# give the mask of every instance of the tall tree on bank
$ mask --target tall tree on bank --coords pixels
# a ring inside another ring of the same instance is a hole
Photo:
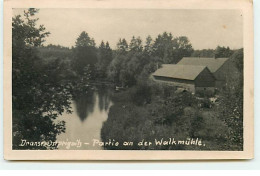
[[[55,121],[56,117],[65,111],[70,112],[70,95],[65,82],[58,78],[57,69],[56,65],[44,63],[42,59],[37,56],[37,47],[41,46],[42,43],[49,34],[45,29],[43,25],[37,27],[36,23],[38,19],[34,17],[38,10],[32,8],[24,11],[24,17],[20,16],[20,15],[13,17],[12,22],[12,97],[12,115],[13,149],[40,149],[55,148],[58,146],[49,146],[45,145],[37,146],[25,146],[21,145],[21,140],[25,140],[35,142],[40,142],[55,141],[57,134],[64,132],[64,122],[59,122]]]
[[[150,35],[146,38],[146,39],[143,52],[143,62],[145,63],[143,68],[142,72],[139,77],[142,77],[141,81],[148,79],[149,75],[158,69],[158,67],[162,64],[162,60],[159,57],[154,55],[153,46],[153,40]]]
[[[117,44],[117,50],[116,48],[117,54],[126,54],[128,50],[128,46],[129,46],[126,40],[126,39],[123,38],[123,39],[120,38]]]
[[[112,49],[110,47],[108,42],[106,42],[106,44],[102,41],[98,49],[98,61],[96,65],[97,73],[99,78],[105,78],[107,77],[108,67],[113,58],[112,53]]]
[[[173,56],[173,60],[169,62],[174,63],[178,63],[183,57],[187,57],[191,56],[192,52],[193,54],[193,49],[191,44],[189,40],[186,36],[182,36],[174,38],[173,43],[174,47]]]
[[[164,32],[163,34],[159,34],[155,41],[153,45],[153,55],[158,56],[161,60],[161,62],[166,63],[172,63],[173,57],[173,52],[174,48],[173,41],[173,37],[171,33]]]
[[[87,34],[84,30],[79,36],[76,41],[76,44],[74,50],[74,57],[72,65],[77,74],[82,75],[87,74],[85,73],[88,69],[88,72],[91,72],[92,78],[93,80],[94,76],[95,65],[97,62],[97,56],[96,52],[95,43],[94,39],[89,37],[88,32]]]
[[[117,47],[114,54],[113,59],[109,66],[108,71],[108,75],[109,79],[117,85],[121,85],[120,80],[120,73],[122,66],[123,62],[125,61],[127,57],[126,56],[128,52],[128,45],[127,41],[123,38],[123,39],[120,38],[117,44]]]
[[[163,63],[168,64],[175,64],[180,61],[183,57],[187,57],[191,55],[193,51],[192,45],[190,43],[187,37],[183,36],[174,38],[171,33],[164,32],[163,34],[158,35],[158,36],[155,40],[154,44],[153,45],[153,49],[154,55],[159,57]]]
[[[120,75],[119,79],[123,86],[132,86],[136,84],[136,81],[138,76],[141,72],[143,68],[144,64],[143,55],[143,50],[142,41],[139,36],[137,38],[133,36],[130,42],[129,46],[129,50],[123,63],[120,71]]]

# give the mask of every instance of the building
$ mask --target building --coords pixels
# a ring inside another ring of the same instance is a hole
[[[178,64],[163,64],[162,67],[155,71],[152,75],[154,80],[158,82],[184,88],[189,91],[194,93],[198,91],[207,91],[214,92],[215,86],[215,80],[216,80],[214,76],[206,66],[183,65]]]
[[[234,67],[231,63],[230,59],[226,58],[210,58],[192,57],[184,57],[184,58],[180,60],[177,64],[180,65],[185,65],[202,66],[206,66],[215,77],[216,78],[216,82],[215,86],[218,88],[223,88],[221,87],[225,86],[226,81],[229,74],[234,71]]]

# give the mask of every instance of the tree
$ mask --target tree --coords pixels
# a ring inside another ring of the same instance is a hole
[[[125,39],[119,39],[115,53],[114,58],[109,67],[109,75],[110,79],[121,85],[130,87],[136,85],[139,79],[141,80],[148,79],[149,75],[153,72],[163,63],[177,63],[182,57],[186,56],[190,56],[193,51],[192,47],[187,37],[179,37],[173,38],[171,33],[164,32],[163,34],[158,36],[153,43],[151,36],[147,36],[145,44],[143,47],[141,38],[133,36],[131,40],[129,46]]]
[[[215,50],[215,58],[226,58],[230,57],[233,53],[233,52],[228,46],[227,48],[223,46],[224,47],[217,46],[217,48]]]
[[[153,49],[154,53],[153,54],[161,59],[163,63],[169,63],[173,62],[171,61],[173,57],[173,52],[174,48],[173,43],[173,37],[171,33],[164,32],[162,35],[160,33],[158,36],[155,40],[154,44],[153,45]]]
[[[99,47],[98,52],[98,61],[96,65],[97,70],[98,74],[98,77],[102,78],[106,78],[109,64],[110,64],[113,58],[112,55],[112,49],[110,47],[108,42],[106,42],[106,44],[102,41]]]
[[[143,48],[142,43],[142,41],[140,37],[135,38],[135,36],[133,36],[129,45],[129,48],[130,52],[142,52]]]
[[[12,101],[12,115],[13,149],[39,149],[56,148],[56,146],[49,147],[47,146],[25,147],[19,146],[22,138],[29,141],[40,142],[55,141],[58,134],[64,132],[65,128],[63,121],[55,121],[56,117],[66,111],[66,112],[70,113],[70,102],[71,96],[69,92],[69,85],[63,80],[57,72],[59,72],[58,66],[59,62],[54,62],[50,64],[44,63],[42,59],[38,57],[37,51],[37,47],[41,46],[45,39],[50,33],[45,31],[43,24],[37,27],[36,23],[38,19],[34,17],[38,10],[33,8],[24,11],[24,19],[21,15],[15,16],[12,20]]]
[[[191,56],[191,55],[193,51],[193,50],[192,46],[187,37],[183,36],[179,37],[174,38],[173,42],[174,44],[173,43],[175,50],[174,48],[173,54],[173,58],[172,63],[178,63],[183,57],[187,57]]]
[[[214,58],[215,56],[215,50],[213,49],[203,49],[201,50],[196,50],[190,55],[193,57],[205,57]]]
[[[231,58],[235,64],[236,68],[238,69],[240,73],[243,73],[244,62],[243,60],[244,58],[243,53],[244,55],[243,49],[238,49],[240,50],[235,51],[233,55],[232,54]]]
[[[49,32],[45,32],[45,27],[41,24],[37,29],[36,27],[36,23],[38,20],[38,18],[31,18],[35,16],[35,15],[39,10],[37,9],[31,8],[26,11],[24,11],[24,18],[23,20],[21,15],[19,15],[15,16],[12,20],[12,29],[13,29],[12,33],[12,37],[13,43],[14,41],[13,47],[19,49],[18,47],[36,47],[40,46],[45,40],[43,39],[50,34]]]
[[[174,38],[173,37],[171,33],[164,32],[161,36],[161,33],[156,39],[153,45],[153,49],[154,55],[159,57],[160,59],[161,57],[162,62],[166,64],[175,64],[180,61],[183,57],[187,57],[191,55],[193,51],[192,45],[190,43],[187,37],[183,36]]]
[[[96,78],[95,77],[94,73],[95,69],[95,65],[97,62],[97,56],[94,39],[90,38],[88,34],[84,31],[83,31],[77,39],[76,41],[76,45],[74,49],[74,53],[73,66],[74,70],[80,75],[83,75],[84,73],[85,67],[89,67],[90,71],[92,75],[92,79]]]
[[[218,111],[220,112],[220,116],[230,129],[230,133],[229,137],[230,147],[231,145],[234,150],[242,150],[243,148],[243,57],[243,49],[240,49],[235,52],[230,58],[233,65],[235,66],[236,70],[229,75],[228,77],[227,84],[225,88],[220,94],[221,95],[220,100],[220,105]]]
[[[126,57],[127,58],[123,61],[122,66],[120,71],[120,75],[119,79],[123,86],[132,86],[136,84],[137,77],[140,73],[142,70],[144,65],[143,61],[143,50],[142,41],[139,36],[136,38],[133,36],[129,45],[129,52],[125,55]]]
[[[148,37],[147,36],[143,52],[143,60],[144,64],[143,69],[138,79],[141,81],[146,80],[147,80],[151,73],[155,71],[156,71],[161,64],[162,62],[158,56],[154,56],[153,51],[153,40],[149,34]]]
[[[113,59],[110,64],[108,70],[108,76],[111,81],[118,85],[121,85],[120,78],[120,73],[123,66],[123,63],[127,60],[127,56],[126,56],[128,52],[128,45],[127,41],[123,38],[123,39],[120,38],[117,44],[117,46]]]
[[[148,38],[147,36],[144,48],[144,53],[148,55],[149,56],[151,56],[153,49],[153,42],[152,44],[153,41],[150,35],[148,35]]]
[[[95,47],[95,43],[94,39],[89,37],[88,32],[87,34],[84,30],[77,39],[76,42],[76,47]]]
[[[127,41],[123,38],[123,39],[120,38],[118,43],[117,44],[117,52],[120,54],[126,54],[126,53],[128,50],[128,45]]]

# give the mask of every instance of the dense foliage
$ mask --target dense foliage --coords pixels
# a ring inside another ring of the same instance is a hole
[[[49,64],[38,57],[37,48],[40,47],[45,37],[49,35],[49,32],[45,32],[45,28],[41,24],[38,28],[36,24],[37,20],[34,16],[37,11],[36,9],[30,9],[24,12],[24,19],[19,15],[13,18],[12,25],[12,90],[13,136],[13,149],[26,149],[19,146],[21,140],[36,141],[48,141],[50,140],[55,141],[56,135],[64,131],[64,122],[56,122],[54,121],[57,116],[65,111],[70,112],[70,100],[71,96],[68,90],[69,86],[62,76],[62,72],[65,71],[62,67],[59,62],[56,61]],[[41,147],[37,147],[37,149],[44,149],[48,147],[43,146]]]
[[[192,54],[191,56],[194,57],[201,57],[218,58],[227,58],[231,56],[231,55],[235,52],[228,47],[225,47],[217,46],[215,50],[213,49],[209,49],[195,50]]]
[[[129,44],[125,39],[120,39],[117,44],[117,48],[114,54],[114,58],[111,63],[109,67],[108,78],[116,84],[122,86],[126,87],[132,86],[137,84],[139,77],[147,76],[151,73],[155,71],[162,63],[177,63],[182,57],[186,56],[190,56],[193,50],[191,45],[187,37],[173,37],[171,33],[164,32],[161,36],[161,34],[154,40],[149,36],[147,37],[144,46],[140,37],[133,36]]]
[[[212,104],[208,98],[199,96],[186,92],[179,92],[171,86],[159,85],[148,79],[138,81],[136,86],[133,86],[128,90],[114,95],[113,101],[115,104],[111,107],[108,120],[104,124],[102,130],[102,138],[105,142],[110,139],[114,139],[122,144],[125,141],[133,141],[135,145],[127,146],[122,146],[118,149],[126,149],[133,150],[148,149],[157,150],[162,149],[173,150],[243,150],[243,49],[235,51],[230,58],[235,71],[228,76],[228,84],[224,89],[217,93],[218,103]],[[152,144],[148,146],[136,145],[141,141],[151,141],[163,139],[166,140],[172,137],[177,140],[194,139],[202,139],[205,146],[192,146],[187,145],[183,146],[161,145]],[[116,149],[116,147],[107,146],[106,149]]]

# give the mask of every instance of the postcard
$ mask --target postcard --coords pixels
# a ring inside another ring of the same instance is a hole
[[[4,5],[4,156],[6,160],[185,160],[250,159],[254,158],[254,108],[253,19],[253,2],[249,0],[162,0],[121,1],[117,0],[98,1],[94,0],[43,0],[39,1],[27,0],[5,0]]]

